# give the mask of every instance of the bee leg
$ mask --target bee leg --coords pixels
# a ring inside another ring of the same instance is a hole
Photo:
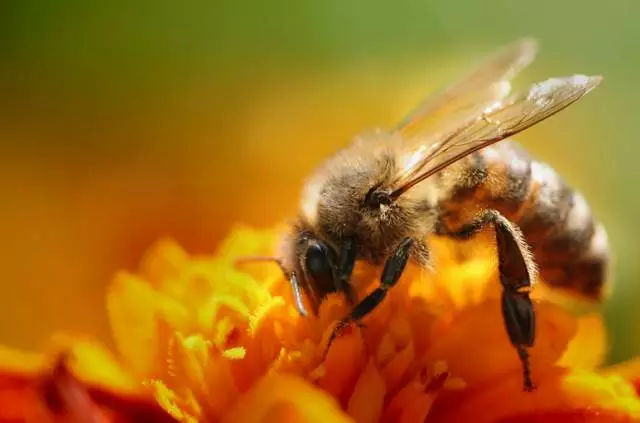
[[[357,253],[355,241],[352,239],[348,239],[341,247],[337,265],[335,281],[336,281],[336,290],[339,292],[343,292],[348,302],[352,305],[356,303],[356,298],[350,282],[350,278],[354,267]]]
[[[374,309],[385,297],[388,290],[393,287],[400,277],[407,263],[413,242],[412,238],[405,238],[396,248],[392,255],[387,259],[382,274],[379,287],[372,292],[355,306],[349,315],[340,320],[332,332],[328,342],[326,352],[332,343],[350,323],[357,322]]]
[[[529,296],[529,290],[532,278],[535,274],[534,266],[531,260],[528,247],[519,229],[496,210],[488,210],[472,223],[463,226],[460,231],[446,234],[458,238],[468,238],[490,223],[494,225],[498,256],[500,281],[503,288],[502,299],[502,312],[506,330],[510,340],[517,351],[523,367],[524,389],[530,391],[535,388],[531,378],[529,358],[527,348],[533,346],[535,337],[535,314],[533,304]]]
[[[502,312],[506,328],[511,342],[516,348],[523,367],[524,389],[531,392],[535,387],[531,379],[529,359],[527,348],[533,346],[535,337],[535,311],[529,293],[533,266],[528,255],[528,248],[520,231],[499,214],[494,223],[499,261],[500,280],[503,287],[502,300]]]

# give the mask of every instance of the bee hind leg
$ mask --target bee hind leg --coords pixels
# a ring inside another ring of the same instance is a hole
[[[396,248],[390,257],[386,260],[380,281],[380,286],[359,302],[347,316],[338,322],[330,335],[325,353],[333,342],[342,332],[349,325],[354,322],[356,323],[374,309],[385,297],[388,290],[393,287],[400,277],[405,267],[408,260],[413,242],[412,238],[405,238]]]
[[[524,389],[530,391],[535,388],[531,376],[528,348],[534,345],[535,333],[535,314],[533,305],[529,296],[529,289],[536,273],[526,242],[517,226],[509,221],[496,210],[487,210],[474,221],[465,225],[458,231],[444,234],[455,238],[466,239],[483,229],[487,224],[492,224],[495,231],[500,281],[503,288],[502,299],[502,313],[507,333],[512,344],[517,350],[523,369]]]

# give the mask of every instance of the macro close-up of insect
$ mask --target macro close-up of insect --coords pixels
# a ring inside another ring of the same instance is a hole
[[[522,93],[510,94],[510,80],[533,60],[537,49],[536,40],[524,39],[502,49],[456,83],[426,99],[402,121],[390,130],[377,130],[356,137],[351,144],[327,160],[307,181],[303,192],[299,217],[285,240],[278,262],[291,283],[296,307],[302,315],[310,314],[304,298],[314,314],[325,297],[332,292],[342,293],[353,309],[334,328],[329,344],[351,323],[355,323],[374,310],[400,278],[408,260],[425,267],[430,264],[428,235],[467,240],[486,227],[494,230],[500,282],[502,286],[502,311],[506,332],[522,363],[525,391],[536,387],[531,377],[528,348],[535,343],[535,308],[528,294],[539,273],[545,283],[591,300],[601,300],[608,269],[608,244],[605,229],[594,218],[583,196],[568,186],[551,167],[532,158],[509,138],[574,103],[600,83],[602,77],[579,75],[549,79],[535,84]],[[357,260],[383,266],[378,287],[364,298],[356,298],[349,280]]]
[[[0,340],[0,422],[299,423],[640,422],[640,250],[636,231],[640,210],[637,133],[640,2],[543,2],[319,1],[237,2],[49,2],[29,0],[9,3],[3,12],[0,123],[3,251]]]

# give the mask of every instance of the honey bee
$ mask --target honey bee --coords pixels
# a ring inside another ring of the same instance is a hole
[[[608,243],[604,227],[595,221],[583,196],[566,185],[551,167],[533,159],[509,138],[572,104],[598,85],[602,77],[579,75],[549,79],[535,84],[522,94],[510,94],[510,80],[533,60],[537,50],[536,40],[525,39],[510,45],[496,53],[465,77],[437,94],[428,97],[404,119],[390,130],[380,130],[356,137],[352,143],[329,159],[309,178],[303,192],[299,217],[285,240],[279,263],[291,284],[296,307],[302,315],[309,315],[302,296],[307,298],[314,314],[326,295],[335,292],[343,293],[353,309],[337,324],[329,343],[348,325],[372,312],[399,279],[409,259],[423,266],[429,264],[429,248],[426,241],[430,234],[467,240],[488,225],[495,231],[499,276],[502,287],[502,313],[507,334],[522,362],[524,389],[533,390],[528,351],[535,339],[535,314],[529,291],[539,272],[545,282],[595,300],[601,297],[608,266]],[[378,288],[358,301],[350,284],[350,278],[356,259],[383,266]]]

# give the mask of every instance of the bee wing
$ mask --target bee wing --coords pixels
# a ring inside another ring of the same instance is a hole
[[[574,75],[569,77],[549,79],[535,84],[525,93],[511,96],[505,99],[496,101],[474,116],[458,124],[456,128],[438,137],[435,141],[427,141],[402,157],[403,169],[393,185],[393,197],[397,197],[421,181],[469,154],[513,135],[543,120],[573,103],[597,86],[603,78],[599,76]]]
[[[391,130],[395,132],[402,132],[405,137],[417,133],[424,132],[434,123],[440,127],[446,126],[443,121],[460,120],[460,114],[472,115],[496,101],[505,98],[510,92],[510,80],[518,73],[532,62],[537,52],[537,42],[533,39],[527,38],[518,41],[507,46],[486,60],[470,73],[452,85],[437,93],[426,98],[398,124]]]

